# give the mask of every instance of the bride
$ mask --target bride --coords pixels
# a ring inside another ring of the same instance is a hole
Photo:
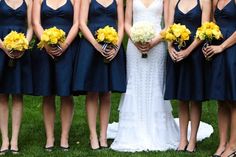
[[[146,44],[133,43],[130,39],[128,42],[127,51],[127,90],[125,94],[123,94],[120,103],[120,110],[118,131],[115,139],[111,146],[111,149],[119,151],[126,151],[130,152],[141,151],[152,151],[172,149],[176,149],[179,141],[179,131],[172,115],[172,109],[170,101],[164,101],[165,71],[166,73],[165,66],[167,54],[165,44],[163,43],[159,34],[162,30],[162,15],[164,15],[164,22],[167,22],[168,0],[127,0],[126,4],[125,25],[126,32],[130,37],[131,27],[137,22],[144,22],[142,21],[152,22],[157,32],[156,36],[153,40]],[[148,52],[148,58],[141,58],[141,53],[145,53]]]

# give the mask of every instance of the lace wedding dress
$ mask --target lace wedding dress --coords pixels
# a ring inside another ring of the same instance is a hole
[[[117,135],[111,146],[112,149],[119,151],[130,151],[157,150],[165,150],[177,147],[179,136],[179,131],[172,115],[172,110],[170,101],[164,101],[163,97],[164,95],[165,65],[167,53],[164,43],[161,43],[156,46],[149,52],[147,58],[141,58],[141,54],[134,44],[129,40],[127,48],[127,81],[128,81],[126,93],[122,95],[119,108],[120,112],[119,119],[119,125]],[[144,21],[152,22],[154,25],[158,34],[161,30],[161,26],[163,10],[163,0],[154,0],[151,6],[145,7],[141,0],[133,0],[133,23]]]
[[[179,142],[179,129],[172,115],[172,109],[170,101],[164,101],[165,75],[166,71],[165,66],[167,54],[166,48],[164,42],[160,43],[148,52],[148,58],[141,58],[141,54],[134,44],[129,40],[127,48],[127,81],[128,81],[126,93],[122,95],[119,110],[120,111],[119,118],[119,124],[109,125],[108,133],[108,137],[113,136],[114,140],[110,148],[117,151],[131,152],[142,151],[162,151],[170,149],[176,149]],[[141,0],[133,0],[133,23],[144,21],[152,22],[154,25],[158,34],[161,30],[161,28],[163,9],[163,0],[154,0],[151,6],[145,7]],[[112,136],[111,134],[115,132]]]

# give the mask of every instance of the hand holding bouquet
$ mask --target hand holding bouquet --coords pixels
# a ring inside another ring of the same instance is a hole
[[[223,38],[223,36],[220,30],[219,26],[212,22],[206,22],[200,27],[199,27],[196,33],[196,38],[198,39],[206,42],[203,47],[203,52],[205,52],[204,49],[205,49],[210,45],[213,40],[218,40],[222,38]],[[208,61],[211,58],[208,58],[206,53],[204,53],[204,54]]]
[[[131,29],[131,33],[130,35],[131,39],[134,43],[145,44],[146,44],[152,40],[156,35],[156,34],[153,24],[148,22],[139,22],[135,23]],[[147,53],[142,53],[142,58],[147,58]]]
[[[48,46],[52,47],[62,52],[62,47],[61,49],[60,44],[64,43],[66,38],[65,32],[62,30],[55,27],[51,27],[53,28],[45,29],[41,37],[41,39],[39,43],[38,44],[38,48],[42,49],[43,48],[44,48]],[[50,56],[54,59],[55,59],[56,55],[56,54],[49,52],[48,52]]]
[[[3,44],[4,48],[9,52],[5,53],[11,58],[9,61],[8,65],[11,67],[13,67],[15,63],[14,64],[14,59],[16,59],[20,58],[29,47],[29,43],[24,34],[23,33],[19,33],[15,31],[11,31],[4,39]]]
[[[162,38],[167,41],[172,42],[175,44],[177,44],[179,49],[180,49],[186,46],[186,41],[188,41],[190,37],[191,32],[190,31],[185,25],[178,24],[174,24],[172,25],[168,28],[167,29],[167,30],[161,33]]]
[[[113,59],[118,50],[118,46],[117,46],[119,38],[118,35],[117,31],[112,27],[108,26],[103,27],[105,28],[101,28],[96,31],[96,38],[97,42],[101,43],[102,44],[103,44],[102,48],[103,50],[106,54],[103,55],[108,56],[108,58],[104,58],[104,62],[106,63],[110,63],[108,62]],[[108,53],[112,51],[116,52],[112,54],[110,58],[109,56],[111,55]]]

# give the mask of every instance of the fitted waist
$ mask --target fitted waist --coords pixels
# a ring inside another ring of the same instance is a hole
[[[53,27],[57,27],[58,29],[62,29],[64,32],[68,34],[72,26],[73,25],[60,24],[46,23],[42,24],[42,25],[44,29],[48,29]]]
[[[117,24],[115,23],[106,23],[102,22],[104,23],[90,23],[89,22],[88,27],[93,34],[95,34],[95,33],[98,29],[103,28],[106,26],[108,26],[112,27],[117,30]]]
[[[15,29],[15,27],[20,28],[26,28],[27,26],[26,22],[20,21],[13,21],[7,22],[1,21],[0,24],[0,28],[7,28],[12,27],[10,28],[14,27]]]

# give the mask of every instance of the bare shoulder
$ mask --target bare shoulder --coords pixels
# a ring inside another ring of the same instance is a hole
[[[203,4],[211,4],[212,2],[212,0],[204,0],[200,0],[200,3]],[[214,1],[216,0],[213,0]]]
[[[34,2],[31,0],[24,0],[27,5],[28,6],[32,4]]]
[[[117,4],[123,4],[123,0],[115,0]],[[132,0],[127,0],[130,1]]]

